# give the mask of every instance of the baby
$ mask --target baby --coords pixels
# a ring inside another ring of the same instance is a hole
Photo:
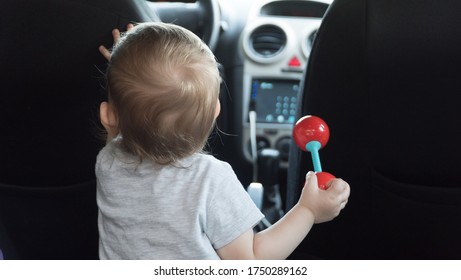
[[[230,165],[204,153],[203,149],[220,111],[219,94],[221,80],[215,56],[195,34],[177,25],[162,23],[145,23],[130,27],[125,36],[120,37],[116,29],[113,34],[116,42],[111,53],[102,46],[99,51],[110,61],[106,73],[109,100],[100,105],[100,120],[107,133],[107,144],[97,156],[96,173],[98,181],[97,198],[99,209],[100,259],[286,259],[306,236],[314,224],[331,220],[336,217],[345,206],[349,196],[349,185],[341,179],[330,180],[328,190],[319,190],[314,172],[309,172],[299,201],[282,219],[266,230],[255,233],[253,228],[264,217],[246,192]]]

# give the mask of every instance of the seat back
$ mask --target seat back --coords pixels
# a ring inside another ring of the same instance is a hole
[[[461,2],[453,0],[429,0],[425,1],[405,0],[335,0],[327,11],[314,44],[306,74],[298,117],[309,114],[321,116],[331,128],[330,142],[320,152],[323,169],[350,182],[351,194],[348,205],[338,218],[328,223],[317,225],[291,257],[296,258],[357,259],[461,259],[461,179],[458,161],[461,156],[461,94],[461,72],[458,66],[461,62],[460,8]],[[290,153],[287,208],[292,207],[299,196],[306,172],[312,168],[310,156],[292,145]]]
[[[11,242],[9,251],[4,250],[5,258],[34,259],[78,259],[97,258],[98,237],[97,232],[97,212],[94,167],[96,155],[103,143],[99,136],[101,129],[98,118],[99,103],[105,99],[102,77],[106,62],[98,51],[99,44],[112,45],[111,29],[116,28],[124,29],[129,21],[138,22],[156,20],[142,0],[1,0],[0,19],[0,89],[0,159],[0,219]]]

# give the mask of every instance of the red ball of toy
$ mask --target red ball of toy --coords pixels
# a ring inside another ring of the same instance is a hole
[[[327,172],[316,172],[317,179],[319,188],[325,190],[329,188],[326,185],[329,181],[336,178],[335,176]]]
[[[317,141],[321,144],[321,148],[325,146],[329,139],[330,134],[329,129],[327,125],[321,118],[311,115],[307,115],[299,119],[296,123],[293,130],[293,138],[297,146],[304,151],[307,151],[306,146],[309,142],[313,141]]]

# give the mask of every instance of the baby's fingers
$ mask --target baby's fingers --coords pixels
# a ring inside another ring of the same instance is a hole
[[[332,189],[332,191],[340,193],[346,193],[348,194],[350,190],[349,184],[343,180],[339,178],[335,178],[327,183],[327,185],[328,189]]]
[[[110,60],[111,54],[111,53],[105,46],[101,45],[100,47],[99,45],[99,51],[103,56],[106,60]]]
[[[113,29],[112,31],[113,41],[114,39],[114,44],[120,39],[121,35],[120,31],[117,29]]]
[[[313,171],[309,171],[306,175],[306,179],[305,186],[310,188],[311,187],[317,187],[318,185],[318,181],[316,176],[314,172]]]
[[[102,45],[98,47],[100,52],[104,57],[106,59],[109,61],[111,57],[111,51],[104,46]],[[113,45],[116,45],[117,43],[120,39],[122,35],[119,29],[113,29],[112,31],[113,41]],[[134,28],[134,26],[132,23],[128,23],[130,24],[127,24],[127,31],[128,31]]]
[[[127,26],[127,31],[132,30],[130,29],[134,28],[134,24],[130,23],[128,23]]]
[[[343,209],[347,203],[350,193],[350,187],[348,183],[341,179],[335,179],[331,181],[330,180],[328,187],[328,191],[329,191],[335,195],[340,202],[341,204],[341,209]]]

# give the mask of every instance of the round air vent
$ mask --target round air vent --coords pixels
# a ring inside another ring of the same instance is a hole
[[[307,39],[307,43],[311,48],[312,46],[314,41],[317,35],[317,31],[319,30],[316,30],[310,34]]]
[[[257,27],[250,35],[250,45],[254,52],[260,56],[264,58],[269,58],[275,56],[282,51],[285,46],[287,42],[287,37],[285,32],[279,27],[271,24],[268,24]]]

